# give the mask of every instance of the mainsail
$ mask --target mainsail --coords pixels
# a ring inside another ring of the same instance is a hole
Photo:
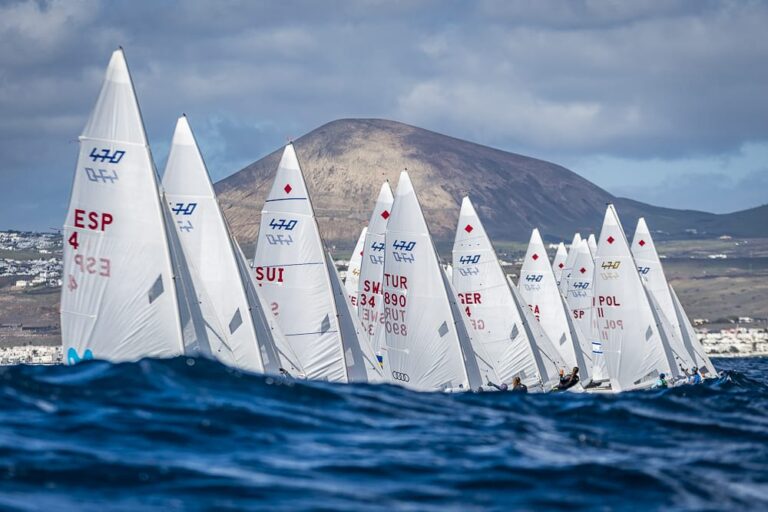
[[[582,240],[580,234],[576,233],[570,246],[570,249],[567,254],[566,261],[561,274],[559,282],[559,288],[562,294],[566,296],[569,285],[569,281],[573,267],[576,250]]]
[[[367,227],[364,227],[362,230],[354,249],[350,257],[344,284],[345,289],[355,313],[357,313],[358,304],[358,288],[361,271],[361,265],[363,254],[363,248],[365,244],[365,239],[367,232]]]
[[[552,269],[554,273],[555,279],[557,286],[559,286],[561,279],[566,263],[568,257],[568,253],[564,245],[561,241],[558,245],[552,264]]]
[[[673,374],[679,374],[678,365],[688,368],[701,365],[702,359],[696,357],[697,349],[691,342],[690,336],[685,331],[685,326],[679,322],[676,306],[651,234],[644,219],[640,218],[637,225],[632,245],[632,253],[638,268],[638,271],[658,306],[660,316],[663,316],[663,325],[667,326],[668,336],[671,350],[675,357]]]
[[[253,266],[254,278],[288,342],[296,355],[307,378],[339,382],[349,382],[343,336],[340,328],[336,301],[325,252],[308,191],[293,145],[288,143],[281,158],[273,184],[263,209]],[[368,343],[367,339],[346,340],[350,343]]]
[[[558,350],[560,357],[570,368],[575,366],[579,367],[583,382],[589,378],[590,368],[581,346],[581,335],[574,329],[568,317],[569,313],[556,283],[552,266],[550,266],[545,247],[538,230],[534,228],[520,273],[519,283],[518,287],[522,296],[541,325],[549,338]]]
[[[539,326],[535,325],[540,331],[538,339],[523,319],[523,310],[519,309],[490,240],[469,198],[465,197],[462,202],[453,250],[453,284],[456,291],[476,346],[481,344],[500,381],[509,384],[517,375],[532,391],[550,387],[557,374],[559,358],[556,350]]]
[[[675,308],[676,318],[681,327],[684,341],[691,350],[695,361],[702,374],[706,377],[716,377],[718,373],[710,358],[706,353],[688,317],[681,304],[673,287],[670,284],[670,290]]]
[[[349,382],[383,382],[382,372],[368,337],[365,333],[349,298],[330,254],[326,253],[326,266],[331,282],[344,353],[344,360]]]
[[[613,205],[608,205],[599,239],[595,263],[594,291],[598,333],[608,369],[612,391],[616,392],[651,386],[660,372],[670,373],[670,368],[660,331],[626,238]]]
[[[167,225],[166,209],[161,200],[155,171],[134,89],[122,49],[113,52],[98,100],[80,139],[80,151],[64,231],[64,258],[61,306],[62,337],[67,363],[90,358],[126,361],[147,357],[171,357],[183,354],[207,353],[207,343],[196,301],[189,299],[193,286],[189,280],[180,250],[172,252],[176,242],[175,231]]]
[[[593,258],[593,260],[595,256],[597,251],[597,244],[596,239],[594,234],[590,234],[587,240],[588,245]]]
[[[365,238],[358,288],[358,306],[357,311],[365,332],[371,337],[373,348],[378,357],[382,357],[381,348],[383,344],[384,329],[383,304],[383,281],[385,246],[385,235],[387,223],[391,213],[393,196],[389,183],[385,181],[382,185],[372,213]]]
[[[421,391],[476,389],[483,385],[474,352],[466,347],[466,333],[461,315],[455,315],[456,305],[451,303],[449,284],[441,267],[419,203],[407,172],[402,172],[400,178],[386,231],[385,241],[386,249],[383,287],[385,323],[384,367],[386,377],[396,383]]]
[[[281,365],[274,337],[259,301],[249,300],[247,287],[252,287],[247,267],[239,261],[241,253],[231,235],[218,203],[205,164],[186,117],[182,115],[177,122],[163,179],[163,185],[181,244],[203,312],[212,354],[224,363],[245,370],[278,374]]]
[[[601,342],[597,335],[596,322],[593,305],[594,299],[594,288],[593,284],[594,272],[594,257],[591,252],[587,240],[581,240],[576,247],[572,246],[569,256],[573,253],[573,264],[566,294],[566,299],[574,322],[578,330],[582,334],[586,353],[591,354],[592,366],[592,381],[603,381],[609,379],[603,355]]]

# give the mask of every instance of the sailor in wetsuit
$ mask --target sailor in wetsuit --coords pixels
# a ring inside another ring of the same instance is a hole
[[[559,391],[566,390],[578,384],[579,380],[578,371],[579,373],[579,367],[574,367],[571,374],[567,376],[561,376],[560,383],[555,389]]]

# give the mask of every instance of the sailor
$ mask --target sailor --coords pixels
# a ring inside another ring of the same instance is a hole
[[[561,377],[560,382],[556,389],[560,391],[568,389],[576,385],[579,381],[579,375],[578,377],[579,367],[574,367],[570,375],[563,377]]]
[[[688,369],[684,368],[680,364],[680,368],[684,374],[687,378],[685,379],[687,383],[692,384],[699,384],[702,382],[702,378],[699,372],[699,370],[697,366],[692,367],[690,371]]]
[[[522,383],[520,378],[519,376],[515,376],[513,380],[513,383],[512,392],[523,393],[527,393],[528,389],[526,385]]]
[[[692,373],[689,377],[689,383],[694,384],[699,384],[702,382],[702,378],[698,368],[694,366],[692,369]]]
[[[488,385],[498,390],[499,391],[507,391],[508,387],[506,383],[502,383],[498,385],[490,381],[488,381]]]
[[[652,389],[664,389],[668,388],[668,383],[666,379],[666,375],[664,373],[660,373],[658,378],[652,387]]]

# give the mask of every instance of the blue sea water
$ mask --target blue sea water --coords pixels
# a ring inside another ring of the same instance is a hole
[[[605,510],[768,510],[768,358],[716,360],[729,377],[703,385],[615,395],[422,394],[395,387],[293,382],[237,373],[210,361],[182,359],[114,365],[91,361],[72,367],[21,366],[0,368],[0,508],[7,510],[330,510],[435,511],[584,509]]]

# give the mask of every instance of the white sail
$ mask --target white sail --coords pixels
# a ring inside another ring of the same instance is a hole
[[[453,279],[453,266],[450,264],[445,264],[443,267],[447,277],[452,281]]]
[[[395,383],[420,391],[431,391],[453,389],[474,389],[482,384],[475,364],[469,368],[474,370],[470,376],[464,356],[474,356],[463,352],[456,324],[463,321],[462,317],[455,318],[451,305],[445,279],[422,212],[407,172],[402,171],[385,236],[386,252],[383,277],[385,328],[384,364],[385,376]]]
[[[273,184],[263,209],[253,266],[254,278],[264,299],[269,306],[308,379],[348,382],[344,353],[333,294],[322,242],[307,188],[292,144],[288,144],[281,158]]]
[[[594,260],[597,250],[597,244],[596,239],[594,234],[590,234],[587,240],[589,247],[589,248]]]
[[[186,353],[205,352],[207,342],[200,328],[200,312],[193,301],[188,301],[185,292],[191,288],[179,252],[172,256],[170,244],[175,243],[175,232],[166,226],[166,210],[159,195],[157,179],[134,89],[122,50],[113,52],[98,100],[80,139],[80,151],[64,231],[64,281],[61,302],[62,340],[68,364],[89,358],[127,361],[148,357],[171,357]],[[183,265],[174,269],[174,261]],[[183,291],[179,297],[177,287]]]
[[[554,273],[555,279],[557,286],[559,286],[564,268],[568,257],[568,253],[564,245],[561,241],[558,245],[552,264],[552,269]]]
[[[670,373],[670,368],[659,329],[623,230],[613,206],[608,206],[599,239],[595,263],[594,291],[598,333],[609,373],[612,391],[616,392],[651,386],[660,372]]]
[[[453,284],[474,341],[482,346],[500,381],[509,384],[516,375],[532,390],[541,390],[544,386],[548,388],[557,374],[557,367],[553,364],[558,358],[556,350],[541,330],[539,337],[544,350],[543,356],[536,345],[537,340],[531,332],[530,326],[526,326],[512,292],[497,258],[495,251],[469,198],[465,197],[462,202],[453,250]],[[535,318],[531,317],[535,325]]]
[[[573,265],[566,294],[566,298],[573,320],[583,337],[585,351],[592,356],[592,381],[604,381],[608,379],[607,367],[603,355],[601,342],[597,334],[593,305],[594,299],[594,288],[593,284],[594,274],[594,259],[587,240],[581,240],[577,247],[572,247],[570,254],[574,254]]]
[[[582,240],[579,233],[575,233],[573,240],[568,251],[565,263],[558,284],[561,293],[565,296],[567,293],[575,256],[575,249],[578,247]]]
[[[382,357],[382,349],[384,335],[383,298],[383,282],[385,247],[385,236],[387,221],[390,216],[393,200],[393,196],[389,183],[385,182],[381,187],[377,200],[370,219],[367,232],[365,237],[358,289],[358,315],[362,323],[364,331],[371,337],[373,347],[378,357]]]
[[[357,313],[358,289],[361,271],[361,265],[367,230],[366,226],[362,230],[354,249],[350,257],[344,284],[345,289],[355,313]]]
[[[163,185],[181,244],[203,312],[212,354],[226,364],[243,370],[278,374],[281,364],[271,331],[267,329],[263,310],[258,302],[249,299],[247,287],[252,285],[247,270],[238,259],[239,254],[220,208],[203,159],[186,117],[182,116],[177,123],[163,179]]]
[[[569,313],[556,283],[552,266],[550,266],[545,247],[538,230],[534,228],[520,273],[519,283],[518,287],[522,296],[541,325],[544,331],[560,353],[560,359],[566,363],[568,372],[575,366],[579,367],[582,381],[586,382],[589,377],[590,369],[582,349],[580,339],[581,335],[573,329],[568,317]]]
[[[326,267],[328,271],[334,296],[344,353],[344,359],[349,382],[383,382],[382,370],[379,365],[368,336],[363,331],[362,325],[351,303],[347,290],[343,287],[342,282],[330,254],[326,254]]]
[[[666,331],[669,348],[674,360],[670,364],[673,376],[681,376],[679,366],[690,368],[696,365],[693,348],[686,345],[681,325],[679,324],[671,292],[652,237],[644,219],[639,218],[632,244],[632,253],[637,265],[638,271],[649,292],[658,306],[661,325]]]
[[[522,297],[518,289],[509,278],[508,282],[518,316],[522,319],[522,325],[526,335],[526,339],[531,343],[531,349],[540,375],[540,391],[550,391],[555,385],[559,384],[559,370],[564,369],[567,365],[560,355],[558,350],[549,338],[535,316]],[[531,385],[524,381],[531,391],[535,389]]]
[[[711,360],[706,353],[683,307],[678,298],[674,289],[670,284],[670,290],[675,308],[676,318],[681,327],[684,341],[691,351],[697,366],[704,377],[716,377],[718,374],[716,369]]]

